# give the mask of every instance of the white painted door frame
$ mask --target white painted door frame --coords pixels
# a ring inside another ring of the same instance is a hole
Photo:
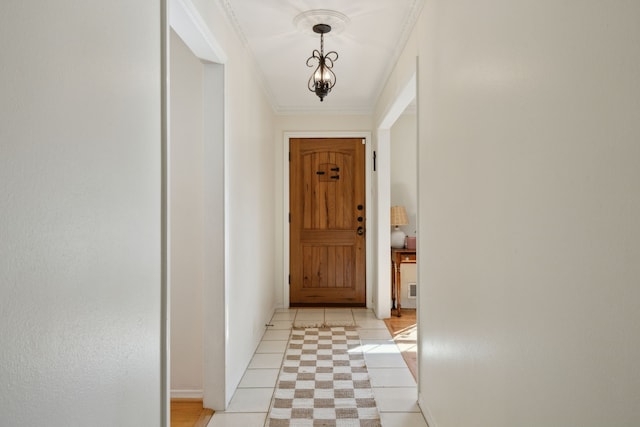
[[[377,272],[378,278],[391,278],[390,253],[390,206],[391,194],[390,190],[391,180],[391,165],[390,161],[391,151],[391,128],[403,112],[416,96],[416,73],[414,73],[405,84],[398,95],[391,104],[377,126],[377,192],[378,244],[377,251],[378,255]],[[390,298],[380,298],[375,309],[378,317],[383,318],[391,317],[391,303]],[[386,284],[388,292],[388,280],[378,280]]]
[[[203,283],[203,341],[204,355],[203,378],[203,401],[205,407],[223,411],[231,397],[225,395],[227,348],[227,337],[225,333],[228,304],[226,300],[228,239],[226,221],[228,214],[227,139],[226,130],[226,81],[223,70],[228,57],[190,0],[168,0],[168,25],[176,32],[197,58],[203,61],[203,111],[205,119],[203,124],[204,154],[204,218],[202,231],[205,236]],[[163,269],[166,275],[167,287],[163,310],[165,314],[164,325],[167,335],[164,362],[164,384],[169,384],[170,374],[170,304],[171,284],[169,280],[170,264],[170,195],[168,191],[171,175],[170,140],[168,140],[164,175],[166,195],[163,208],[165,215],[164,230],[165,240]],[[165,103],[168,113],[165,131],[168,139],[170,113],[168,109],[169,101],[167,92]],[[165,54],[167,63],[170,53],[166,42]],[[225,256],[218,256],[221,251]]]
[[[379,278],[390,277],[391,271],[389,258],[390,245],[391,165],[390,161],[391,149],[391,128],[404,111],[417,96],[417,79],[418,63],[416,57],[416,66],[415,71],[404,85],[396,97],[391,103],[376,127],[378,158],[377,194],[378,222],[378,265],[377,272]],[[390,299],[386,298],[378,303],[378,317],[390,317]],[[421,334],[417,333],[417,351],[418,369],[420,369],[420,357],[423,346]],[[417,271],[419,284],[422,279],[420,275],[420,257],[418,255]],[[419,297],[416,305],[417,320],[419,326],[420,313]],[[420,381],[418,385],[416,396],[418,399],[420,391]],[[419,163],[417,169],[418,177],[418,187],[420,170]],[[421,286],[417,286],[417,291],[419,296]],[[417,225],[419,230],[419,215],[417,215],[418,221]],[[419,158],[416,154],[416,163]],[[421,408],[421,413],[425,410]]]
[[[378,213],[380,220],[378,224],[379,242],[379,254],[378,273],[379,277],[391,277],[390,262],[382,262],[383,259],[389,260],[390,236],[390,196],[391,174],[390,157],[391,151],[391,128],[413,99],[417,98],[417,82],[418,62],[416,57],[416,66],[415,71],[402,88],[398,95],[392,102],[377,126],[377,147],[380,154],[378,168]],[[417,333],[417,351],[418,369],[420,369],[420,357],[423,346],[421,334]],[[390,301],[386,299],[387,303],[381,306],[381,312],[385,313],[388,318],[390,314]],[[420,306],[419,301],[420,285],[417,289],[418,297],[416,307],[418,326],[420,323]],[[419,266],[421,261],[418,253],[417,265],[418,284],[422,280]],[[418,163],[417,171],[419,187],[419,178],[420,168]],[[420,392],[420,384],[418,380],[417,398]],[[419,215],[417,215],[418,221],[417,225],[419,233]],[[419,158],[416,154],[416,163]],[[424,408],[420,408],[422,413]]]

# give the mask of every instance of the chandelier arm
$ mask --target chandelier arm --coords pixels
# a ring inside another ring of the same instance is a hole
[[[329,51],[325,56],[325,58],[331,58],[333,62],[334,61],[337,61],[338,57],[338,53],[334,51]]]
[[[325,56],[324,51],[324,34],[331,30],[330,25],[318,24],[313,27],[313,31],[320,34],[320,50],[314,49],[311,56],[307,59],[306,63],[308,67],[312,67],[316,65],[313,60],[317,60],[317,65],[308,81],[308,89],[313,92],[322,100],[331,90],[335,86],[337,78],[335,74],[332,70],[334,63],[338,58],[338,53],[334,51],[330,51]]]
[[[320,61],[321,57],[320,54],[321,53],[316,50],[315,49],[312,53],[312,57],[311,55],[307,60],[306,63],[308,67],[312,67],[314,65],[309,63],[314,59]]]
[[[325,57],[324,60],[325,66],[330,69],[333,68],[334,64],[332,59],[328,57]]]

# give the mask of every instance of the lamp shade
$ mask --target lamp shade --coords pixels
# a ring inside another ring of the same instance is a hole
[[[391,248],[403,248],[405,243],[405,239],[406,235],[398,226],[403,225],[408,225],[409,223],[407,214],[404,206],[391,206],[390,220],[391,226],[395,227],[390,236],[391,240]]]
[[[406,210],[404,206],[392,206],[390,216],[390,223],[392,226],[405,225],[409,224],[408,218]]]

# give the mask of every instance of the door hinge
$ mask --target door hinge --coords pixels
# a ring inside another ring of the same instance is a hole
[[[291,277],[289,274],[288,279],[288,283],[290,286],[291,282]]]
[[[366,138],[362,138],[362,144],[365,145],[366,143]]]
[[[288,214],[288,220],[290,224],[291,222],[291,213]]]

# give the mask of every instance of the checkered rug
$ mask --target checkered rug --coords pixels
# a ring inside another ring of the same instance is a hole
[[[350,427],[381,427],[380,419],[360,345],[360,340],[355,327],[333,327],[329,328],[293,329],[265,426],[270,427],[288,426],[293,427],[321,426]]]

